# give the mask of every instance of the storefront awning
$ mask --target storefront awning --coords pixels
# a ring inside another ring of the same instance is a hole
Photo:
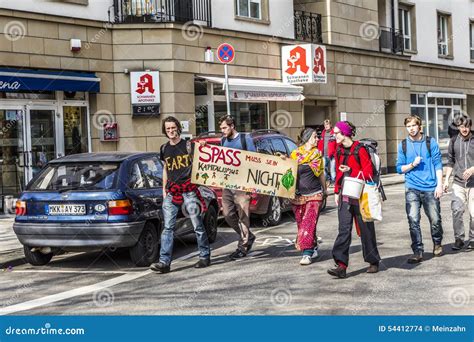
[[[244,100],[249,101],[253,100],[266,101],[304,101],[304,96],[302,95],[303,87],[270,80],[254,79],[229,78],[229,86],[230,98],[233,100]],[[205,79],[210,82],[224,85],[225,80],[223,77],[199,76],[198,77]]]
[[[100,80],[94,73],[63,71],[53,71],[26,69],[0,68],[0,92],[35,91],[75,91],[96,92],[100,92]]]
[[[466,95],[461,93],[437,92],[427,92],[427,97],[445,98],[462,99],[466,99],[467,97]]]

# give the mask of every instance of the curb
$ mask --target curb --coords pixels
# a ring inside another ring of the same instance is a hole
[[[23,255],[23,250],[21,249],[15,249],[17,250],[12,250],[2,254],[4,254],[5,255],[0,254],[0,269],[4,270],[8,270],[9,268],[22,265],[27,263],[26,260]],[[9,258],[8,255],[12,255]]]

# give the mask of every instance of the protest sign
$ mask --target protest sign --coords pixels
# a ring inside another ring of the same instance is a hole
[[[194,151],[193,165],[192,170],[192,182],[197,184],[243,191],[267,195],[272,195],[287,198],[294,198],[296,185],[297,162],[290,159],[283,160],[281,157],[222,147],[208,144],[203,146],[196,144]]]

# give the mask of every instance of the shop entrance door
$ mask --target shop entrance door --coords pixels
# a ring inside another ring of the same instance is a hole
[[[57,142],[58,136],[56,128],[56,107],[42,106],[26,106],[25,127],[24,141],[25,151],[25,163],[24,161],[26,183],[42,169],[47,162],[63,154],[63,151],[58,151],[57,146]]]

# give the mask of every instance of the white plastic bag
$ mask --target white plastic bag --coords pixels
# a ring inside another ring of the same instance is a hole
[[[364,187],[362,195],[359,200],[360,208],[361,215],[364,222],[382,221],[382,201],[378,186],[372,183],[366,183]]]

